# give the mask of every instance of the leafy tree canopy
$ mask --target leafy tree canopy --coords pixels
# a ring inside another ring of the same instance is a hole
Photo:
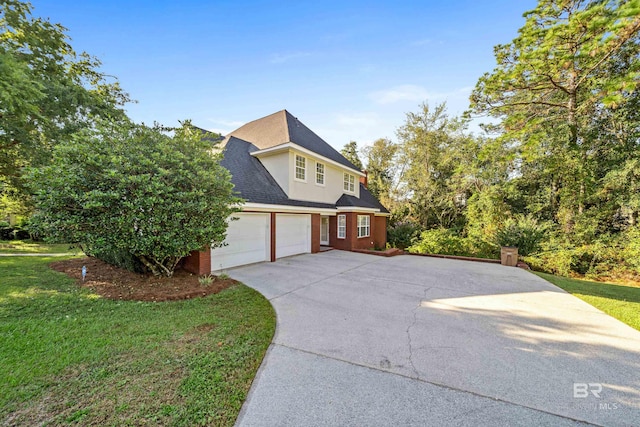
[[[361,159],[359,158],[358,151],[357,143],[355,141],[351,141],[345,145],[341,151],[341,154],[355,166],[360,170],[364,169]]]
[[[4,193],[11,187],[21,188],[23,168],[45,164],[49,161],[51,147],[80,129],[91,126],[96,118],[107,118],[111,120],[125,120],[126,116],[120,107],[129,100],[127,94],[123,92],[118,83],[99,70],[100,61],[86,53],[76,53],[70,44],[65,28],[41,18],[32,17],[31,5],[17,0],[0,0],[0,192]]]
[[[637,89],[640,79],[640,70],[638,37],[640,30],[640,2],[623,0],[541,0],[536,8],[525,13],[526,23],[519,31],[519,36],[510,43],[494,47],[498,68],[481,77],[471,97],[472,107],[476,112],[487,113],[503,119],[503,130],[511,136],[534,138],[535,132],[549,133],[548,123],[565,130],[567,143],[576,144],[586,135],[580,131],[585,124],[579,117],[589,115],[598,106],[614,106],[625,102],[626,96]]]
[[[560,222],[568,233],[591,208],[600,217],[604,209],[630,210],[630,219],[637,217],[637,202],[625,191],[638,187],[636,161],[625,163],[627,159],[637,159],[639,150],[637,109],[640,80],[640,2],[624,0],[540,0],[536,8],[524,14],[526,21],[519,34],[511,43],[495,46],[496,68],[480,78],[471,97],[472,112],[488,114],[499,119],[500,141],[508,148],[515,150],[519,187],[527,193],[526,198],[531,211],[544,213],[547,218]],[[632,182],[624,188],[610,184],[620,169],[626,169]],[[611,218],[615,212],[609,212],[603,216]],[[617,206],[606,201],[615,198]]]
[[[456,225],[460,221],[467,190],[471,176],[464,162],[473,159],[468,150],[474,146],[468,133],[466,119],[448,116],[445,103],[439,104],[432,108],[424,102],[417,113],[407,113],[405,122],[397,131],[399,143],[399,161],[402,166],[399,174],[400,184],[399,189],[410,202],[410,215],[425,228],[437,226],[448,228]]]
[[[393,186],[398,170],[397,156],[398,146],[390,140],[385,138],[381,138],[373,142],[372,145],[363,149],[367,163],[368,187],[372,194],[378,198],[385,207],[391,208]]]

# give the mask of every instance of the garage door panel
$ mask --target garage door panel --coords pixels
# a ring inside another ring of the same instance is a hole
[[[298,215],[276,214],[276,258],[281,258],[298,254],[311,252],[311,215]]]
[[[229,221],[227,232],[227,236],[225,241],[228,245],[217,248],[211,250],[211,262],[212,270],[218,270],[258,262],[266,261],[270,259],[269,252],[269,240],[270,236],[269,225],[269,214],[240,213],[234,215],[239,220]]]

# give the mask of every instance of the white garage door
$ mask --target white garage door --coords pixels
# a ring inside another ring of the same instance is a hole
[[[276,214],[276,258],[279,258],[298,254],[311,252],[311,215],[302,214],[298,215],[282,214]]]
[[[230,221],[227,231],[227,236],[225,241],[229,245],[211,250],[211,267],[213,271],[219,270],[252,263],[266,261],[270,260],[270,215],[262,213],[239,213],[232,215],[240,219],[234,221]]]

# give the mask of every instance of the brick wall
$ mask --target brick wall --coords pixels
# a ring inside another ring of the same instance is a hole
[[[209,249],[205,251],[192,251],[190,255],[184,259],[183,268],[188,271],[195,274],[201,275],[210,274],[211,272],[211,253]]]
[[[366,214],[354,212],[348,212],[344,214],[346,217],[346,239],[337,239],[337,216],[333,217],[330,217],[329,223],[330,241],[330,246],[341,250],[364,249],[369,249],[375,247],[375,218],[373,214]],[[370,236],[358,238],[357,221],[358,215],[368,215],[370,218]]]
[[[320,232],[321,214],[311,214],[311,253],[318,253],[320,250]]]
[[[366,214],[353,212],[355,213],[349,213],[352,218],[352,223],[351,232],[347,231],[351,238],[351,249],[370,249],[374,247],[374,214]],[[369,236],[365,237],[358,237],[357,217],[363,215],[369,216]]]
[[[386,248],[387,238],[387,217],[383,216],[374,216],[374,226],[373,233],[375,247],[382,249]]]
[[[330,246],[336,249],[346,250],[350,250],[350,244],[348,239],[337,239],[337,216],[331,216],[329,219],[329,235],[330,233],[329,244]],[[347,229],[348,231],[348,224]]]

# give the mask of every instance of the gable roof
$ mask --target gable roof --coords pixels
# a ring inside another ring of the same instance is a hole
[[[291,142],[351,169],[358,171],[360,170],[336,150],[286,110],[282,110],[265,117],[255,120],[244,125],[227,135],[225,144],[231,136],[251,143],[260,150],[274,147]]]

